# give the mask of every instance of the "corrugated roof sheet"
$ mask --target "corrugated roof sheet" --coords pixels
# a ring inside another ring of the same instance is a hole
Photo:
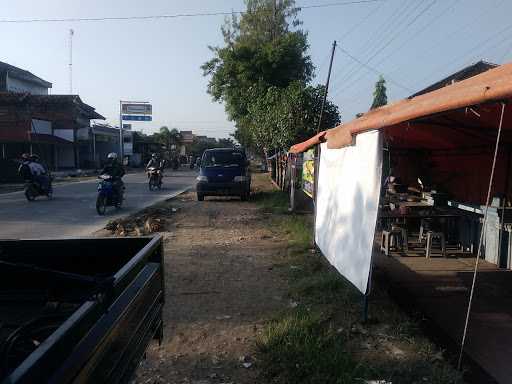
[[[51,88],[53,84],[35,75],[30,72],[1,61],[0,62],[0,73],[8,72],[10,76],[35,83],[47,88]]]
[[[40,105],[55,105],[59,104],[68,105],[74,105],[81,109],[90,119],[99,119],[106,120],[103,116],[96,112],[93,107],[83,102],[78,95],[36,95],[25,93],[0,92],[0,105],[10,105],[15,104],[21,105],[25,104]]]
[[[351,144],[355,135],[362,132],[394,126],[409,121],[440,113],[490,102],[504,100],[512,98],[512,62],[487,71],[481,74],[422,95],[408,99],[404,99],[396,102],[370,111],[359,118],[325,131],[302,143],[292,146],[290,152],[296,153],[301,152],[314,145],[326,140],[329,148],[340,148]]]

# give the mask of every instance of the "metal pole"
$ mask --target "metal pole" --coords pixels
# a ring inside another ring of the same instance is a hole
[[[92,134],[93,148],[93,162],[95,169],[97,165],[96,158],[96,138],[95,134],[94,127],[91,127]]]
[[[368,320],[368,294],[364,294],[363,297],[363,323],[366,323]]]
[[[290,159],[291,169],[290,196],[290,206],[289,210],[290,212],[294,212],[295,208],[295,190],[296,168],[296,162],[297,156],[294,154],[290,154]]]
[[[70,95],[73,94],[72,77],[72,62],[73,42],[73,37],[74,33],[73,29],[70,29],[69,32],[69,87]]]
[[[119,136],[120,144],[119,142],[120,161],[123,162],[123,130],[122,123],[123,125],[122,114],[122,102],[120,99],[120,105],[119,124],[119,129],[120,131]]]

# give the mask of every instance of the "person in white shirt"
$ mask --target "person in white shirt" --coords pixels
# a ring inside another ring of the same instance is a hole
[[[39,183],[42,189],[47,190],[51,189],[51,182],[50,178],[46,169],[39,161],[39,156],[35,154],[30,156],[30,162],[28,165],[33,177],[35,181]]]

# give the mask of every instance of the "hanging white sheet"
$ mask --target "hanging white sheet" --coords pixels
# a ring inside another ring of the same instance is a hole
[[[333,266],[346,278],[363,293],[367,292],[370,271],[381,184],[382,166],[382,146],[381,135],[379,131],[370,131],[356,136],[355,145],[339,149],[327,149],[327,144],[322,144],[319,174],[318,179],[318,193],[315,232],[316,243],[322,252]]]

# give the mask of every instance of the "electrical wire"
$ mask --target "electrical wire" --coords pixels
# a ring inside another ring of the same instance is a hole
[[[405,1],[398,4],[398,7],[394,11],[376,30],[366,41],[363,45],[359,54],[359,56],[366,56],[366,54],[370,52],[370,48],[379,45],[374,43],[383,35],[387,34],[388,28],[390,28],[393,24],[396,25],[396,21],[400,19],[401,15],[406,11],[409,6],[413,4],[412,2],[407,3],[403,8],[402,5]],[[334,84],[333,89],[338,89],[338,86],[343,83],[352,76],[360,70],[360,69],[354,61],[352,64],[343,75],[343,70],[337,83]]]
[[[405,27],[391,38],[385,46],[380,49],[371,56],[364,64],[367,64],[375,57],[393,41],[394,41],[397,36],[404,31],[423,15],[429,9],[435,4],[437,0],[434,0],[430,3],[413,18]],[[363,73],[362,75],[356,78],[344,87],[340,88],[339,94],[342,90],[346,90],[345,91],[355,85],[360,80],[368,73]]]
[[[475,56],[474,52],[478,49],[492,41],[495,37],[500,35],[512,29],[512,23],[497,32],[484,39],[480,41],[469,49],[465,51],[463,55],[459,55],[454,59],[447,63],[443,63],[442,65],[438,66],[432,71],[427,74],[427,75],[417,82],[418,85],[424,82],[428,79],[435,74],[439,72],[440,69],[448,67],[458,62],[462,59],[469,57],[468,53],[470,53],[470,58]]]
[[[186,18],[197,17],[220,16],[229,16],[233,14],[243,14],[247,11],[220,11],[218,12],[181,13],[173,14],[147,15],[148,16],[117,16],[107,17],[63,18],[45,18],[23,19],[0,19],[0,23],[40,23],[63,22],[92,22],[115,21],[121,21],[134,20],[138,21],[163,19]],[[346,1],[312,5],[296,6],[300,9],[309,9],[335,7],[350,5],[371,3],[389,1],[387,0],[353,0],[351,1]]]
[[[455,0],[445,8],[431,18],[431,21],[428,22],[421,28],[412,35],[411,38],[405,40],[401,45],[391,52],[375,64],[378,65],[382,63],[392,56],[398,51],[404,47],[411,39],[416,37],[420,34],[424,32],[427,28],[432,27],[433,21],[436,21],[446,15],[455,8],[455,6],[462,0]]]
[[[346,50],[340,47],[338,49],[350,58],[361,65],[361,66],[374,73],[378,75],[384,74],[380,71],[375,68],[374,68],[366,63],[363,62]],[[399,82],[388,76],[386,76],[386,80],[405,90],[409,92],[413,92],[410,88],[404,85]]]

